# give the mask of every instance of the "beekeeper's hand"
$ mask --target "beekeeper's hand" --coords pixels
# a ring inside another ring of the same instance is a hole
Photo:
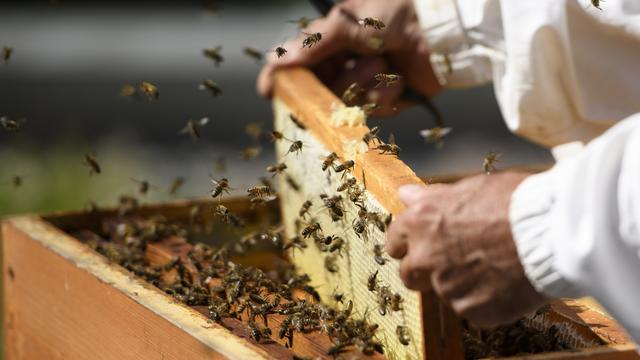
[[[511,194],[517,186],[529,174],[512,172],[472,176],[451,185],[439,184],[426,186],[409,185],[399,188],[399,196],[408,209],[394,220],[388,231],[386,249],[390,256],[401,259],[400,275],[407,288],[424,291],[432,289],[458,313],[479,327],[492,327],[512,321],[544,304],[546,297],[537,293],[524,274],[511,233],[508,214]]]
[[[327,17],[315,20],[294,39],[286,42],[283,46],[289,52],[280,58],[272,52],[258,78],[257,89],[261,95],[269,97],[273,90],[273,74],[276,69],[287,66],[304,66],[312,68],[320,78],[340,96],[349,85],[356,82],[367,91],[363,96],[362,103],[373,102],[381,106],[375,115],[387,115],[398,109],[410,105],[397,101],[405,85],[430,98],[442,90],[431,68],[429,50],[421,31],[412,0],[346,0],[335,6]],[[374,89],[377,83],[373,76],[379,73],[389,73],[402,75],[400,81],[394,85]],[[378,18],[386,25],[381,31],[370,27],[364,27],[357,21],[367,17]],[[322,39],[310,48],[301,48],[304,41],[306,34],[321,33]],[[356,60],[349,60],[354,53],[360,55]],[[376,47],[376,39],[381,40],[381,47]]]

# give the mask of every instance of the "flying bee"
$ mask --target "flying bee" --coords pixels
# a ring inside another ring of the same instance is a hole
[[[302,130],[306,130],[306,128],[304,124],[296,117],[292,114],[289,114],[289,117],[290,119],[296,126],[297,127]]]
[[[299,217],[301,218],[305,218],[309,211],[312,205],[313,205],[311,201],[310,200],[306,200],[302,205],[299,211]]]
[[[7,46],[3,46],[3,60],[4,60],[6,64],[10,59],[12,55],[14,50],[13,47]]]
[[[271,165],[266,168],[266,171],[269,173],[273,173],[273,176],[283,173],[287,168],[287,165],[284,163],[279,163],[277,164]]]
[[[358,180],[354,177],[350,177],[352,178],[349,178],[340,185],[336,190],[339,192],[341,192],[351,188],[356,185],[357,181]]]
[[[252,320],[249,320],[248,325],[249,331],[251,338],[257,342],[259,342],[263,338],[270,338],[270,337],[272,333],[271,329],[267,327],[261,328]]]
[[[261,51],[254,48],[248,47],[243,48],[243,53],[247,56],[257,61],[258,62],[262,61],[263,57],[263,55]]]
[[[286,174],[285,179],[287,183],[294,191],[298,192],[300,191],[300,187],[299,185],[291,176],[287,175]]]
[[[372,114],[381,107],[380,106],[380,105],[376,103],[368,103],[361,106],[361,108],[366,116],[370,116]]]
[[[334,166],[334,170],[336,173],[341,172],[343,173],[343,176],[355,166],[355,162],[352,160],[348,160],[336,166]]]
[[[222,47],[223,46],[217,46],[214,48],[209,48],[203,49],[203,55],[213,61],[216,67],[218,67],[224,60],[223,56],[220,54]]]
[[[304,241],[300,236],[295,236],[295,237],[291,239],[288,243],[284,245],[283,250],[287,250],[291,248],[303,250],[303,249],[307,248],[307,244]]]
[[[277,46],[279,47],[274,48],[273,52],[276,54],[277,58],[280,58],[286,55],[288,51],[287,49],[282,46]]]
[[[374,260],[380,265],[385,265],[387,260],[384,258],[383,253],[383,246],[379,244],[375,244],[373,249],[374,255]]]
[[[101,168],[94,153],[86,153],[84,157],[84,165],[88,167],[89,167],[89,172],[90,176],[94,174],[100,174],[101,172]]]
[[[131,180],[139,184],[138,191],[141,195],[146,195],[151,188],[155,188],[154,189],[157,187],[151,185],[147,180],[139,180],[132,178],[131,179]]]
[[[236,215],[230,212],[228,208],[218,203],[214,209],[214,214],[222,218],[223,222],[230,224],[235,227],[241,227],[244,225],[242,220]]]
[[[378,284],[377,277],[379,270],[376,270],[376,272],[371,274],[368,278],[367,281],[367,289],[372,292],[376,290],[378,288]]]
[[[350,104],[365,91],[357,82],[354,82],[343,92],[342,97],[342,101],[345,103]]]
[[[216,180],[212,178],[209,180],[211,180],[213,187],[211,194],[212,198],[216,199],[215,198],[219,197],[221,198],[224,193],[229,194],[229,190],[231,190],[228,179],[226,178],[221,178],[220,180]]]
[[[241,151],[240,156],[242,160],[251,160],[255,158],[261,154],[262,148],[259,146],[251,146],[246,148]]]
[[[2,116],[1,118],[0,116],[0,125],[6,130],[11,131],[15,131],[19,130],[22,125],[27,121],[23,118],[18,120],[10,119],[6,116]]]
[[[159,98],[159,91],[156,85],[153,84],[149,82],[144,81],[143,80],[139,86],[139,90],[148,97],[149,100],[155,100]]]
[[[449,54],[444,54],[443,57],[443,61],[445,66],[446,72],[449,75],[453,73],[453,65],[450,57]]]
[[[302,150],[303,146],[303,142],[299,140],[295,140],[297,141],[293,141],[286,154],[292,153],[296,153],[297,156]]]
[[[408,333],[408,328],[405,326],[398,325],[396,329],[396,333],[398,337],[399,342],[403,345],[407,346],[410,342],[409,331]]]
[[[269,197],[273,195],[273,191],[270,186],[267,186],[264,185],[260,186],[255,186],[248,189],[247,191],[250,197]]]
[[[374,77],[375,80],[379,82],[376,84],[375,88],[383,87],[388,87],[396,83],[400,80],[400,75],[394,74],[377,73]]]
[[[170,187],[169,192],[171,195],[176,195],[179,190],[184,184],[186,182],[186,178],[181,176],[177,176],[173,181]]]
[[[26,176],[17,175],[13,175],[11,178],[10,182],[14,188],[18,188],[22,186],[24,182],[24,177]]]
[[[387,144],[382,143],[378,145],[375,149],[380,151],[379,155],[380,154],[388,154],[398,157],[401,150],[399,146],[395,144],[395,138],[393,134],[390,134],[389,141],[389,143]]]
[[[251,122],[246,125],[245,126],[245,133],[251,137],[256,140],[258,140],[262,137],[263,133],[262,125],[259,123],[255,122]]]
[[[179,134],[188,134],[194,141],[198,141],[201,136],[201,128],[209,123],[209,117],[204,117],[198,120],[189,119],[186,124],[179,132]]]
[[[387,26],[382,21],[375,17],[365,17],[365,18],[358,21],[359,24],[363,26],[363,28],[372,27],[377,30],[381,30],[385,28]]]
[[[273,183],[267,178],[263,176],[259,178],[261,184],[270,188],[274,188]]]
[[[486,154],[486,155],[483,160],[483,168],[484,172],[488,175],[496,170],[495,165],[495,163],[499,162],[501,155],[500,153],[496,153],[496,152],[491,151]]]
[[[122,86],[120,90],[120,96],[124,97],[128,97],[132,96],[136,94],[136,88],[132,85],[130,84],[126,84]]]
[[[601,4],[600,4],[602,0],[590,0],[591,5],[597,9],[602,11]],[[5,59],[6,61],[6,58]]]
[[[303,31],[303,34],[307,35],[303,41],[302,45],[302,49],[306,47],[310,48],[321,41],[322,37],[322,34],[318,32],[314,33],[304,33]]]
[[[304,238],[306,239],[312,236],[322,230],[321,225],[317,222],[316,222],[309,225],[303,229],[301,233]]]
[[[310,23],[313,19],[310,19],[306,17],[301,17],[295,20],[289,20],[288,23],[293,23],[297,25],[298,29],[305,29]]]
[[[325,269],[331,273],[335,273],[339,271],[338,265],[336,263],[337,259],[336,256],[331,255],[326,257],[324,263]]]
[[[362,140],[365,144],[369,145],[369,143],[375,141],[381,144],[382,143],[378,136],[380,129],[378,126],[375,126],[368,131],[363,137]]]
[[[322,171],[326,171],[329,167],[334,165],[334,162],[338,159],[338,155],[334,152],[330,153],[330,154],[323,158],[322,167]]]
[[[221,89],[217,83],[210,79],[205,79],[199,84],[198,89],[202,91],[207,90],[215,97],[216,97],[222,94],[222,90]]]
[[[436,145],[436,148],[441,149],[444,144],[443,137],[450,133],[452,129],[448,127],[433,127],[435,128],[420,130],[420,134],[428,143],[432,143]]]
[[[284,136],[281,132],[273,130],[271,134],[271,142],[275,142],[281,140],[290,140],[285,137]]]

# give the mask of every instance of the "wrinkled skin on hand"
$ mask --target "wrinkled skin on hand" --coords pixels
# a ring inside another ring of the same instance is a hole
[[[488,328],[511,322],[543,305],[546,301],[544,296],[537,293],[524,274],[511,233],[508,215],[511,194],[517,186],[528,174],[511,172],[474,176],[449,185],[439,184],[424,186],[411,185],[400,188],[399,194],[408,209],[392,223],[387,234],[386,249],[390,256],[401,259],[400,275],[407,288],[424,291],[432,289],[459,314],[477,326]]]
[[[353,82],[357,82],[361,87],[368,89],[365,102],[377,102],[381,109],[374,115],[390,115],[394,108],[402,108],[411,105],[398,100],[406,84],[425,96],[431,97],[438,93],[441,89],[432,70],[429,58],[430,54],[411,0],[390,1],[386,0],[347,0],[335,6],[327,17],[315,20],[294,39],[288,41],[283,45],[289,52],[281,58],[272,53],[258,78],[257,90],[260,94],[267,97],[272,95],[273,87],[272,75],[278,68],[290,66],[304,66],[312,68],[320,78],[339,95]],[[400,81],[392,86],[374,89],[377,82],[373,76],[379,73],[392,73],[401,75]],[[366,17],[374,17],[383,21],[386,27],[380,31],[370,27],[365,28],[356,21]],[[318,32],[322,33],[322,40],[311,48],[302,48],[303,39],[309,34]],[[370,44],[372,37],[381,39],[383,44],[381,49],[373,49]],[[360,55],[355,61],[348,61],[354,53]]]

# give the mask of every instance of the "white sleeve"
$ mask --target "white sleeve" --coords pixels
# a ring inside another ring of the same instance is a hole
[[[588,0],[414,0],[419,19],[432,53],[432,67],[443,85],[450,87],[466,87],[493,81],[496,97],[507,126],[515,133],[539,144],[550,147],[573,141],[588,142],[617,122],[640,111],[640,77],[637,72],[640,61],[640,0],[610,0],[600,2],[602,10],[593,7]]]
[[[527,275],[538,290],[552,297],[575,297],[587,295],[593,296],[615,317],[622,323],[636,341],[640,341],[640,313],[637,308],[640,303],[640,114],[636,114],[613,127],[604,134],[590,143],[583,151],[571,158],[559,161],[550,171],[529,177],[516,190],[511,199],[510,217],[514,238]]]

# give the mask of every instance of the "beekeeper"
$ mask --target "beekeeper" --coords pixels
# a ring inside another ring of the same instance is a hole
[[[368,92],[367,97],[380,104],[383,112],[408,105],[397,99],[406,85],[431,98],[447,88],[471,87],[492,81],[504,119],[513,133],[550,148],[558,162],[552,169],[536,175],[514,172],[474,176],[451,185],[405,186],[398,190],[408,209],[391,224],[385,246],[390,256],[401,259],[400,275],[406,286],[416,290],[432,289],[456,311],[479,326],[489,327],[513,321],[551,298],[593,296],[622,324],[637,342],[640,335],[640,0],[545,0],[527,1],[473,0],[346,0],[335,7],[327,17],[312,22],[305,32],[322,34],[322,40],[310,49],[299,46],[304,35],[284,45],[290,52],[279,60],[273,56],[258,78],[258,92],[269,97],[272,87],[271,73],[279,67],[297,65],[311,66],[324,81],[339,91],[354,81],[363,86],[372,86],[375,73],[400,73],[402,83]],[[364,28],[356,20],[372,16],[385,22],[385,29]],[[355,62],[345,64],[345,55],[355,52],[361,55]],[[382,51],[371,45],[372,37],[382,40]]]

